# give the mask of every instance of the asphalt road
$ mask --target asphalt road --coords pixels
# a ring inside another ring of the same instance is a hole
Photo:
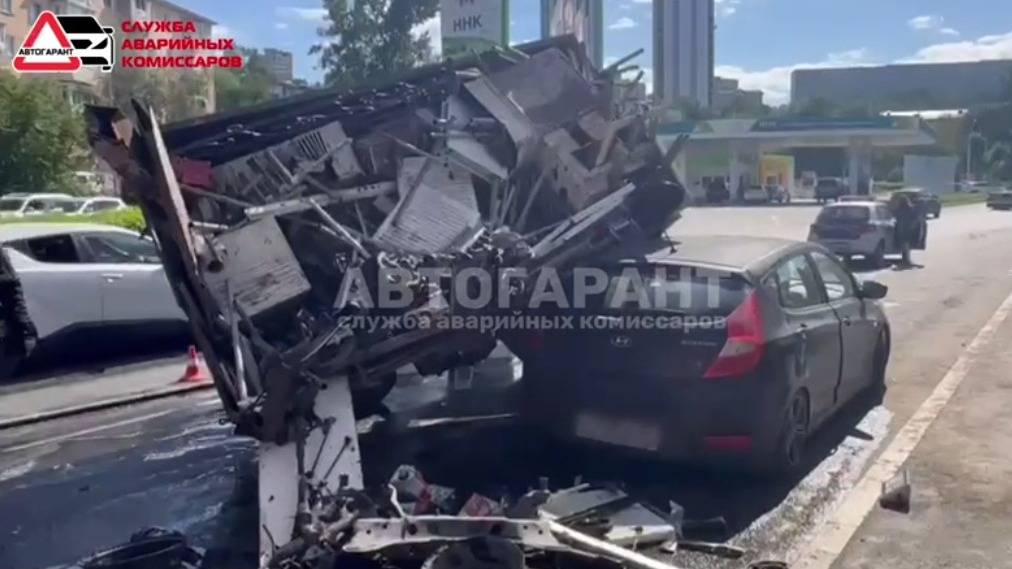
[[[855,482],[898,426],[904,424],[1012,289],[1012,213],[992,212],[976,205],[946,209],[940,220],[930,222],[929,250],[913,255],[919,266],[908,270],[857,270],[891,287],[885,305],[892,322],[894,341],[887,400],[881,407],[855,405],[814,439],[809,471],[799,479],[770,483],[628,458],[594,448],[558,448],[524,444],[507,425],[469,431],[441,429],[404,437],[393,452],[388,445],[363,443],[363,456],[376,457],[366,476],[377,482],[401,461],[417,464],[431,479],[466,491],[479,490],[490,495],[522,491],[546,474],[555,486],[565,486],[578,474],[589,480],[624,480],[632,492],[663,506],[670,499],[682,503],[690,517],[725,516],[731,540],[752,550],[751,558],[785,558],[826,515],[827,505]],[[213,394],[199,394],[0,433],[0,561],[0,567],[34,568],[69,562],[100,547],[120,542],[139,527],[157,525],[183,531],[208,550],[215,566],[252,566],[256,538],[255,473],[252,442],[230,437],[228,427],[219,425]],[[804,239],[817,208],[792,205],[788,207],[712,208],[690,210],[669,232],[674,235],[715,233],[776,236]],[[676,561],[687,567],[738,567],[693,554],[680,554]],[[482,480],[480,487],[468,488],[469,481]]]

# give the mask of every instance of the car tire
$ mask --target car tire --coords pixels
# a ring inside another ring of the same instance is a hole
[[[883,267],[884,263],[885,245],[883,241],[880,241],[877,245],[874,252],[869,256],[869,261],[873,268],[877,269]]]
[[[891,346],[891,339],[888,330],[883,330],[880,334],[876,346],[874,354],[871,375],[866,391],[867,396],[871,403],[878,405],[884,401],[887,389],[886,375]]]
[[[797,472],[804,464],[805,452],[809,431],[811,414],[809,398],[807,392],[800,390],[794,394],[785,410],[783,419],[777,437],[774,448],[766,453],[757,457],[751,469],[753,473],[761,477],[777,477],[788,476]]]

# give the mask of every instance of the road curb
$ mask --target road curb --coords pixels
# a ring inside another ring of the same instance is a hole
[[[177,384],[166,388],[134,394],[120,398],[108,399],[77,406],[54,410],[8,419],[0,420],[0,430],[29,425],[65,417],[114,408],[122,406],[174,396],[214,388],[213,382],[204,382],[189,384]]]

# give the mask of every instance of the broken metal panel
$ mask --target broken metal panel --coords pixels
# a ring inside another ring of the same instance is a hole
[[[583,150],[574,138],[564,129],[558,129],[545,136],[547,151],[546,162],[551,165],[554,182],[558,192],[575,211],[579,211],[608,192],[610,188],[609,179],[611,168],[607,166],[588,168],[575,154]]]
[[[218,191],[226,195],[255,203],[263,203],[272,199],[277,199],[292,190],[296,175],[301,170],[322,170],[323,165],[329,165],[339,180],[350,180],[362,175],[363,171],[352,148],[351,141],[345,134],[339,122],[334,122],[262,151],[233,160],[215,167],[214,172]]]
[[[402,519],[361,519],[355,522],[351,538],[343,549],[350,553],[364,553],[379,552],[392,547],[401,547],[414,544],[435,544],[450,543],[480,537],[493,536],[515,542],[533,549],[564,551],[568,549],[555,539],[545,523],[537,520],[520,520],[498,517],[413,516]]]
[[[532,144],[537,134],[537,129],[529,117],[519,108],[517,104],[496,87],[494,83],[487,77],[482,77],[465,83],[465,88],[506,130],[519,151],[527,145]],[[521,161],[524,156],[521,150],[520,155]]]
[[[467,127],[475,122],[476,114],[457,96],[451,96],[448,100],[448,125],[446,133],[447,150],[458,160],[462,161],[471,168],[482,172],[485,179],[492,178],[503,180],[507,178],[508,172],[505,166],[499,162],[489,149],[472,134]]]
[[[264,218],[219,235],[211,240],[217,263],[211,262],[203,271],[203,279],[221,307],[233,304],[225,292],[230,288],[236,302],[247,315],[255,317],[276,307],[294,301],[310,290],[310,285],[275,218]]]
[[[395,192],[397,185],[393,182],[380,182],[349,188],[329,191],[321,195],[317,194],[311,197],[279,201],[264,205],[247,207],[244,211],[246,216],[251,219],[269,216],[279,216],[306,211],[314,209],[314,204],[324,207],[349,203],[359,200],[374,199]]]
[[[587,484],[556,492],[550,496],[541,507],[541,512],[552,519],[565,519],[627,499],[628,495],[623,491],[613,488],[592,488]]]
[[[548,49],[490,76],[491,82],[520,108],[535,124],[547,127],[573,122],[582,114],[593,108],[605,106],[592,87],[573,65],[571,61],[559,49]]]
[[[469,174],[461,168],[422,157],[404,159],[398,181],[398,188],[402,198],[396,209],[386,219],[374,236],[377,241],[396,250],[417,253],[443,252],[463,244],[481,223],[474,187]]]
[[[604,535],[606,541],[619,545],[630,547],[646,546],[664,542],[676,537],[676,528],[664,518],[646,506],[638,502],[629,505],[608,515],[607,522],[610,527]]]
[[[327,389],[319,393],[315,408],[326,426],[312,430],[301,449],[303,460],[299,461],[300,450],[296,441],[281,445],[272,442],[262,443],[258,449],[259,487],[260,551],[261,559],[269,558],[273,553],[274,547],[286,544],[295,536],[296,515],[301,511],[300,494],[312,489],[324,489],[335,494],[340,488],[363,488],[363,479],[358,440],[354,416],[342,410],[351,408],[351,394],[346,377],[338,377],[330,381]],[[291,470],[301,464],[306,476],[291,477]]]

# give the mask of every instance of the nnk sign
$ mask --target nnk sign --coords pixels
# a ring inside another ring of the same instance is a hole
[[[229,38],[209,38],[195,37],[199,30],[193,21],[123,21],[120,27],[125,37],[119,45],[121,57],[116,61],[116,42],[114,28],[102,26],[93,16],[79,15],[56,15],[48,10],[41,13],[12,61],[12,67],[19,72],[75,72],[86,67],[93,67],[109,73],[116,64],[129,68],[236,68],[244,66],[242,56],[226,53],[235,50],[234,40]]]
[[[441,26],[444,55],[450,56],[470,51],[482,51],[497,45],[504,45],[508,43],[508,0],[441,0]]]

